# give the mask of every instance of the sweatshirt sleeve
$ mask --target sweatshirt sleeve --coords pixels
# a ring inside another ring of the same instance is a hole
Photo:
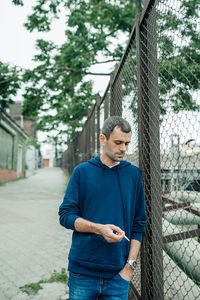
[[[79,204],[80,201],[79,196],[79,173],[77,169],[74,169],[74,170],[68,184],[64,198],[63,203],[60,205],[59,210],[59,216],[60,224],[65,227],[65,228],[74,230],[74,223],[77,218],[80,217],[80,213]]]
[[[143,187],[142,182],[141,173],[139,170],[138,192],[137,190],[136,201],[136,203],[134,219],[132,231],[131,239],[135,239],[141,242],[142,242],[142,238],[144,231],[145,233],[146,221],[146,217],[145,200]]]

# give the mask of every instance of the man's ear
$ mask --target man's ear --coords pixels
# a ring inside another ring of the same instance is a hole
[[[102,146],[104,146],[106,141],[106,136],[104,134],[100,134],[99,139]]]

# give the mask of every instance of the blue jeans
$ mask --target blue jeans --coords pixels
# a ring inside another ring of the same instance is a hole
[[[74,272],[69,272],[69,278],[68,282],[69,290],[69,300],[128,300],[128,294],[130,282],[124,279],[118,274],[113,277],[114,278],[109,279],[94,277],[86,275],[73,273]]]

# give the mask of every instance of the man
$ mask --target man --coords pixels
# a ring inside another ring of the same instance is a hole
[[[128,122],[119,116],[114,116],[107,119],[104,123],[102,131],[100,135],[100,142],[103,149],[100,157],[96,157],[76,167],[69,182],[63,202],[60,207],[59,212],[61,225],[69,229],[74,230],[72,239],[72,243],[68,259],[69,263],[68,267],[69,273],[69,300],[85,300],[106,299],[113,300],[120,299],[127,300],[130,281],[132,277],[137,264],[136,260],[139,252],[146,221],[144,196],[140,171],[139,169],[123,159],[126,151],[131,140],[131,128]]]

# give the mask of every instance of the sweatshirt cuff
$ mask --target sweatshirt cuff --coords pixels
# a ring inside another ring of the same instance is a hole
[[[75,215],[69,215],[67,219],[67,223],[65,227],[69,228],[67,229],[75,230],[74,223],[77,218],[79,218],[79,216]]]
[[[138,242],[142,242],[143,233],[133,232],[131,236],[131,239],[134,239],[140,241]]]

